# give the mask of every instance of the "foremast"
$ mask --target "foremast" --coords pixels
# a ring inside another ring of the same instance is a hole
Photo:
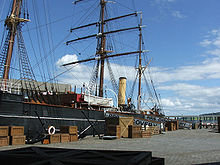
[[[33,101],[37,102],[43,100],[39,98],[38,93],[40,90],[32,69],[30,63],[25,45],[24,40],[22,33],[22,28],[25,23],[29,21],[29,15],[28,11],[25,7],[25,0],[13,0],[11,10],[5,21],[5,25],[7,32],[7,36],[6,36],[4,44],[2,48],[2,52],[0,54],[0,91],[8,93],[19,94],[23,94],[25,101],[27,96],[29,102]],[[13,54],[14,48],[17,45],[17,50],[16,55],[18,58],[18,66],[12,66],[11,62]],[[12,77],[15,79],[17,78],[20,73],[20,80],[16,81],[12,80],[11,71],[12,68],[19,71],[19,74],[16,74],[16,77]],[[15,42],[17,43],[15,46]],[[22,19],[21,14],[23,17]]]
[[[4,80],[8,80],[9,78],[9,73],[11,62],[12,55],[14,46],[16,31],[17,33],[18,25],[22,22],[26,22],[30,20],[24,18],[20,18],[21,13],[20,11],[22,4],[22,0],[13,0],[12,10],[11,11],[10,15],[6,18],[5,23],[6,27],[7,25],[9,39],[8,44],[7,51],[4,68],[3,73],[3,78]]]

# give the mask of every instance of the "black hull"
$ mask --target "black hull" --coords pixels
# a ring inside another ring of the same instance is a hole
[[[45,125],[46,129],[49,126],[55,126],[58,130],[60,126],[73,125],[78,126],[79,133],[85,129],[90,125],[87,118],[93,123],[96,130],[100,133],[104,133],[104,113],[103,111],[83,109],[79,109],[61,106],[51,105],[47,105],[32,103],[26,103],[22,101],[22,95],[15,95],[11,94],[1,93],[0,96],[0,125],[16,125],[25,127],[25,135],[30,136],[35,136],[40,133],[44,132],[41,122]],[[90,128],[85,134],[91,135],[95,132]],[[39,120],[38,115],[40,118]]]

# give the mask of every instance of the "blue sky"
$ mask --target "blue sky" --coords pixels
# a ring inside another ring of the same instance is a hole
[[[219,111],[220,103],[219,99],[220,95],[220,21],[219,0],[135,0],[116,0],[115,3],[108,3],[107,5],[112,13],[109,12],[109,16],[121,15],[141,10],[143,13],[143,23],[146,27],[143,32],[144,36],[145,48],[150,51],[147,55],[149,59],[152,58],[150,65],[152,77],[158,92],[160,93],[165,114],[170,115],[197,115],[202,113],[215,112]],[[85,54],[89,56],[93,55],[95,50],[92,45],[96,40],[88,40],[88,43],[79,43],[68,46],[65,46],[64,42],[77,36],[81,36],[86,33],[86,35],[97,33],[97,29],[91,29],[69,34],[68,29],[79,24],[85,24],[97,20],[95,16],[99,13],[97,9],[93,12],[92,8],[96,7],[95,0],[87,0],[76,5],[72,4],[73,0],[57,1],[59,0],[49,0],[44,2],[40,1],[28,0],[31,22],[23,28],[24,36],[31,59],[35,67],[35,74],[39,74],[37,59],[34,59],[33,51],[29,35],[35,33],[35,26],[44,25],[49,22],[48,26],[42,26],[41,31],[42,35],[38,35],[43,38],[43,44],[35,49],[36,55],[45,54],[46,59],[40,62],[45,67],[40,70],[46,70],[46,66],[50,63],[54,69],[49,69],[56,75],[66,69],[59,67],[60,64],[71,60],[83,59]],[[88,83],[92,68],[93,63],[77,65],[74,69],[59,78],[60,82],[67,82],[81,87],[84,82]],[[116,78],[123,76],[128,77],[128,86],[131,86],[132,79],[135,77],[135,71],[131,71],[131,66],[135,64],[133,57],[128,56],[124,64],[123,58],[119,58],[119,62],[112,60],[110,61]],[[126,50],[124,45],[128,45],[129,49],[138,48],[134,37],[129,37],[122,33],[122,37],[114,36],[117,40],[118,38],[125,44],[120,46],[120,50]],[[137,19],[123,20],[109,26],[116,29],[120,27],[136,25]],[[8,10],[7,0],[0,0],[0,14],[1,20],[5,19],[5,14]],[[33,2],[36,4],[35,8],[38,12],[38,18],[41,22],[38,24],[35,16]],[[34,44],[38,43],[37,36],[32,35],[31,39]],[[56,45],[58,45],[51,55],[47,56]],[[44,4],[48,14],[49,15],[45,15]],[[3,21],[1,22],[1,30],[3,26]],[[84,11],[88,12],[84,16]],[[105,79],[109,79],[108,74]],[[3,36],[1,31],[0,37]],[[46,50],[43,50],[44,45]],[[83,49],[88,48],[88,51]],[[129,32],[128,34],[134,35]],[[131,43],[126,41],[132,41]]]

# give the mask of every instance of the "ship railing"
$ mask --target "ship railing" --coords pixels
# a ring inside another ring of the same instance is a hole
[[[0,91],[2,91],[4,93],[19,94],[21,94],[21,88],[22,90],[21,85],[22,84],[20,84],[17,82],[13,82],[9,80],[4,79],[0,79]]]

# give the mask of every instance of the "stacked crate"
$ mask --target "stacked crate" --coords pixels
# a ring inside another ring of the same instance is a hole
[[[9,135],[8,137],[9,127],[7,126],[0,126],[0,146],[5,146],[9,145]]]
[[[128,137],[131,138],[141,138],[142,136],[142,128],[141,130],[142,126],[134,125],[129,125],[128,128]]]
[[[118,125],[108,125],[106,128],[106,135],[112,136],[116,136],[118,140],[119,139],[121,138],[121,127]]]
[[[175,129],[175,124],[171,121],[167,121],[165,124],[165,125],[168,129],[168,131],[174,131]]]
[[[151,131],[147,130],[142,130],[141,135],[142,138],[149,138],[153,135],[151,135]]]
[[[172,124],[172,131],[176,131],[176,125],[175,121],[172,121],[171,126]]]
[[[180,129],[179,128],[179,121],[178,120],[174,122],[176,122],[176,130]]]
[[[60,143],[60,134],[52,134],[54,135],[49,135],[49,143]],[[47,141],[46,139],[45,141]],[[46,143],[47,145],[47,142]]]
[[[128,136],[128,127],[129,125],[133,125],[134,119],[133,117],[118,117],[120,118],[114,117],[109,117],[105,119],[106,124],[106,128],[110,125],[119,125],[121,129],[121,137],[127,138]]]
[[[24,134],[24,126],[10,126],[9,129],[10,127],[9,131],[10,139],[10,144],[13,145],[23,145],[25,144],[26,136]]]
[[[154,127],[152,126],[148,126],[146,129],[151,135],[152,137],[154,134]]]
[[[61,137],[61,142],[70,142],[77,141],[78,139],[78,130],[77,126],[62,126],[60,127]]]
[[[153,129],[153,134],[155,135],[159,135],[160,133],[160,127],[158,126],[154,126]]]
[[[70,135],[68,134],[60,134],[60,139],[61,143],[68,142],[70,142]]]

